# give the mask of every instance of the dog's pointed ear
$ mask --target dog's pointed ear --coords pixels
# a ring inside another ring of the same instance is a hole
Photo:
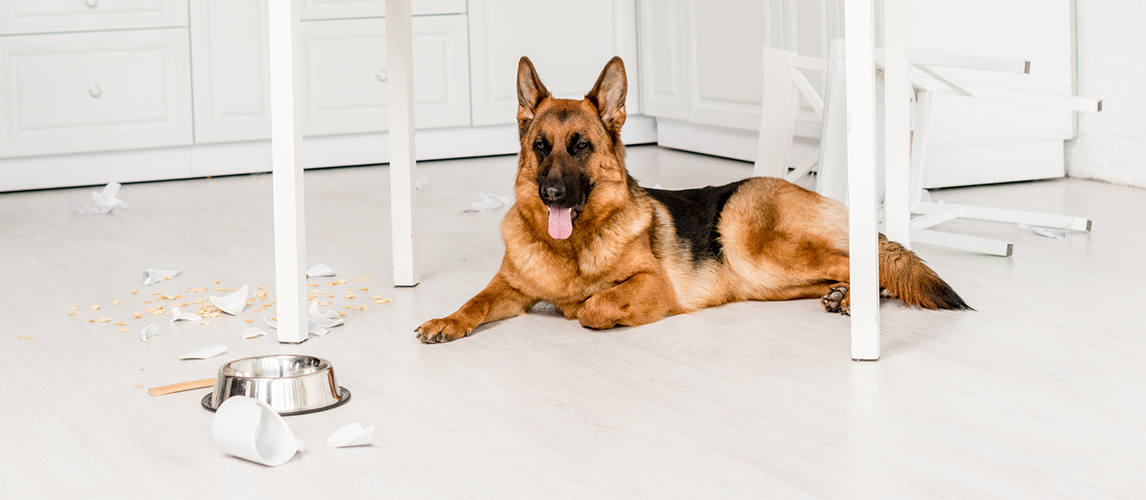
[[[611,134],[618,135],[625,121],[626,115],[625,103],[627,92],[627,79],[623,61],[620,57],[614,56],[606,65],[599,77],[594,87],[586,97],[595,105],[602,120]]]
[[[551,95],[540,80],[534,67],[529,58],[523,56],[519,61],[517,80],[517,92],[519,104],[518,112],[519,132],[523,134],[535,116],[538,107],[543,100]]]

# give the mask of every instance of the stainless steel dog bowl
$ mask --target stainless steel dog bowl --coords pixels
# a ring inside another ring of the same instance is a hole
[[[298,355],[271,355],[239,359],[225,364],[218,371],[213,392],[205,396],[201,402],[204,408],[213,412],[229,397],[239,395],[246,396],[264,401],[283,416],[311,413],[336,407],[346,403],[350,398],[350,392],[338,385],[331,362],[318,357]]]

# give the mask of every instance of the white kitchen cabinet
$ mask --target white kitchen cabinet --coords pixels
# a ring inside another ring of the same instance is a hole
[[[0,4],[0,34],[50,33],[54,32],[131,29],[188,26],[188,0],[6,0]]]
[[[305,20],[344,19],[378,17],[385,17],[385,0],[302,0],[300,4],[300,19]],[[411,0],[411,11],[413,16],[456,14],[466,14],[466,0]]]
[[[210,143],[270,139],[269,46],[267,8],[267,0],[196,0],[191,2],[191,54],[194,71],[192,76],[194,89],[195,141],[201,144]]]
[[[189,145],[193,141],[188,33],[186,28],[171,28],[93,33],[5,36],[0,38],[0,91],[3,101],[0,122],[0,157],[9,157]]]
[[[638,8],[640,31],[640,81],[645,113],[656,117],[683,120],[688,119],[688,76],[686,71],[684,2],[680,0],[640,0]]]
[[[518,61],[523,55],[530,58],[547,89],[556,97],[580,99],[591,90],[604,65],[615,55],[624,59],[628,79],[627,112],[632,116],[640,113],[639,80],[635,0],[536,1],[532,0],[469,0],[471,78],[474,125],[515,124],[517,107],[516,80]]]
[[[386,52],[384,18],[306,22],[302,24],[303,64],[303,134],[309,136],[375,132],[388,130]],[[470,125],[470,112],[466,26],[465,15],[415,17],[412,21],[414,62],[415,125],[418,129]]]

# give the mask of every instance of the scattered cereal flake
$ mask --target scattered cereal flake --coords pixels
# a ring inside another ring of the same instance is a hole
[[[126,326],[126,323],[122,320],[121,320],[114,323],[112,324],[119,326]]]
[[[361,305],[354,306],[353,309],[359,311],[367,309],[370,306],[365,304],[359,304]]]
[[[159,291],[154,291],[153,290],[152,295],[162,295],[163,292]]]
[[[391,298],[383,298],[381,299],[376,299],[373,301],[377,304],[383,304],[388,303],[393,301],[393,299]]]
[[[138,294],[138,291],[132,291],[131,294],[134,294],[132,295]]]
[[[98,304],[90,306],[92,307],[89,308],[94,311],[100,309],[100,307]]]
[[[220,282],[220,280],[216,280],[211,283],[213,284],[219,284]]]
[[[266,299],[267,291],[260,291],[255,294],[255,297],[260,298],[258,299],[264,300]]]
[[[234,291],[238,289],[221,287],[216,287],[214,291],[225,292]]]
[[[98,321],[100,323],[109,323],[111,322],[110,318],[102,317],[104,318],[99,318]]]
[[[192,289],[192,292],[201,293],[201,292],[205,292],[209,290],[209,287],[203,286],[205,287]]]
[[[137,385],[133,385],[135,386],[133,387],[138,389],[144,387],[141,385],[136,384]]]
[[[199,298],[192,301],[192,303],[196,304],[200,304],[204,302],[208,299],[204,298]]]
[[[308,287],[318,287],[319,285],[314,283],[310,283],[309,282]]]
[[[344,311],[337,311],[340,316],[346,316],[346,312]]]
[[[189,304],[189,302],[185,301],[180,305],[183,307],[187,307]]]
[[[362,287],[364,288],[360,288],[360,291],[367,291],[370,289]]]
[[[71,312],[66,314],[69,316],[73,316],[77,313],[75,312]]]
[[[127,328],[121,328],[117,330],[121,333],[128,333],[129,331],[129,329]]]
[[[87,322],[90,323],[95,323],[95,320],[93,319],[88,319]]]
[[[351,290],[347,290],[346,294],[346,298],[348,299],[352,299],[356,298],[355,294]]]
[[[201,322],[202,327],[203,326],[208,326],[211,324],[210,321],[205,320]]]
[[[164,281],[165,280],[169,280],[173,278],[170,276],[163,276]]]
[[[73,304],[69,307],[73,310],[79,309],[78,308],[78,304]]]
[[[142,313],[140,312],[133,312],[133,316],[136,318],[142,318]]]
[[[246,319],[248,320],[243,320],[247,323],[251,323],[255,320]]]
[[[259,286],[258,289],[263,290],[265,290],[269,288],[265,286],[264,286]]]
[[[17,336],[16,338],[21,340],[25,338],[22,336]]]
[[[118,305],[122,302],[118,300],[113,300],[112,303],[114,305]]]
[[[145,304],[149,304],[153,302],[152,300],[145,300],[141,302]]]
[[[332,302],[328,301],[320,301],[319,304],[319,306],[324,307],[330,304]]]
[[[25,337],[24,340],[32,340],[36,337]]]
[[[347,279],[339,279],[328,283],[328,286],[336,286],[338,285],[347,283]]]
[[[353,307],[354,306],[346,305],[341,306],[346,309],[352,309]]]

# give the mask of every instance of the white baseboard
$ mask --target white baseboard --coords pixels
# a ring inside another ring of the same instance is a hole
[[[759,133],[754,131],[699,124],[670,119],[657,119],[656,130],[658,145],[665,147],[746,161],[755,161]]]
[[[110,182],[133,182],[266,172],[271,170],[270,141],[261,141],[203,144],[151,149],[0,159],[0,192],[106,184]],[[516,124],[417,130],[417,160],[429,160],[515,154],[520,150]],[[387,163],[389,159],[388,133],[371,133],[333,136],[307,137],[303,143],[304,168],[316,168]],[[657,125],[652,117],[638,115],[627,118],[622,137],[626,145],[657,143]]]

